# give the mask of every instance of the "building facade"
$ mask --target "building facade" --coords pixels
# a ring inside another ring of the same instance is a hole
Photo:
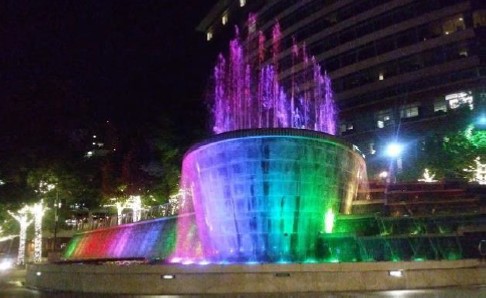
[[[399,142],[404,145],[404,152],[394,163],[399,170],[413,164],[425,146],[424,139],[429,136],[463,128],[468,122],[483,126],[486,101],[485,68],[486,5],[484,1],[437,0],[433,1],[411,0],[284,0],[274,1],[242,0],[220,0],[196,28],[205,34],[209,42],[227,41],[234,31],[233,26],[248,27],[247,18],[250,13],[256,13],[257,28],[270,36],[272,27],[278,20],[282,33],[279,60],[280,78],[284,81],[300,68],[291,65],[293,41],[305,45],[308,50],[331,76],[339,112],[339,134],[345,139],[357,145],[365,155],[369,166],[369,174],[374,175],[384,170],[390,162],[390,157],[385,155],[387,146],[390,142]]]

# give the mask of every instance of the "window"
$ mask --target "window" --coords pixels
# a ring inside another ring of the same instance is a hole
[[[400,108],[400,118],[409,118],[418,117],[419,115],[419,104],[417,103],[413,103],[411,104],[405,105]]]
[[[373,155],[376,153],[375,144],[376,143],[373,142],[369,143],[369,152],[372,156]]]
[[[244,7],[246,4],[246,0],[239,0],[240,7]]]
[[[213,38],[213,34],[212,31],[207,31],[206,36],[207,41],[209,41]]]
[[[438,99],[434,101],[434,113],[446,113],[447,111],[447,101],[446,103],[445,99]]]
[[[392,124],[392,113],[391,109],[385,109],[387,110],[382,110],[377,112],[375,115],[376,122],[376,126],[379,128],[384,128],[384,127]]]
[[[228,14],[226,11],[222,16],[221,20],[222,24],[222,25],[226,25],[228,22]]]
[[[354,130],[354,125],[352,123],[348,122],[343,122],[340,126],[340,130],[341,134],[345,134],[346,133]]]
[[[470,110],[473,110],[474,106],[473,105],[473,98],[471,90],[466,92],[461,92],[450,94],[445,96],[445,100],[448,102],[449,106],[451,109],[455,109],[464,106],[469,106]]]
[[[447,35],[453,33],[457,31],[464,30],[465,28],[464,20],[462,14],[461,14],[454,16],[442,22],[442,28],[443,34]]]
[[[481,27],[486,26],[486,9],[482,9],[484,10],[478,10],[474,12],[473,13],[473,21],[474,27]]]

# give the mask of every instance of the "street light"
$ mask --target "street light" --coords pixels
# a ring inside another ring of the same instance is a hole
[[[389,144],[388,144],[385,151],[386,155],[392,158],[395,158],[400,157],[400,156],[403,151],[404,147],[403,145],[399,143],[394,142]]]
[[[404,150],[404,145],[400,143],[396,142],[392,142],[387,145],[385,149],[385,155],[390,158],[390,162],[389,166],[388,177],[387,182],[396,182],[396,172],[402,172],[402,154]],[[396,162],[396,171],[395,170],[395,160]]]

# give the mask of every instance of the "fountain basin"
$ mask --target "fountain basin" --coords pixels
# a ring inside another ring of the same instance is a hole
[[[335,214],[350,214],[352,200],[356,197],[359,185],[365,176],[365,163],[363,158],[353,146],[328,134],[314,131],[295,129],[259,129],[236,131],[220,134],[192,147],[184,157],[181,181],[183,188],[190,190],[202,252],[203,259],[214,262],[317,262],[318,238],[323,233],[332,233]]]

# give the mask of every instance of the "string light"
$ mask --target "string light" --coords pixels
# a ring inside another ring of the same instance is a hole
[[[35,204],[31,207],[29,207],[29,211],[33,214],[34,218],[34,226],[35,230],[34,237],[34,262],[37,263],[41,262],[42,254],[42,219],[47,209],[44,205],[43,199],[40,202]]]
[[[32,222],[32,220],[28,220],[29,211],[29,207],[25,206],[16,213],[16,214],[10,211],[8,211],[9,214],[16,220],[17,220],[20,226],[19,239],[19,244],[17,260],[17,265],[24,265],[25,263],[25,252],[26,232],[28,227]]]
[[[429,169],[425,168],[422,179],[418,179],[419,182],[432,183],[437,182],[437,180],[434,180],[435,176],[435,174],[430,172]]]
[[[474,166],[469,166],[469,168],[464,169],[465,172],[469,172],[474,174],[473,175],[469,181],[472,182],[476,182],[480,184],[481,185],[486,185],[486,163],[481,163],[480,158],[481,157],[478,157],[474,160],[475,164]]]

